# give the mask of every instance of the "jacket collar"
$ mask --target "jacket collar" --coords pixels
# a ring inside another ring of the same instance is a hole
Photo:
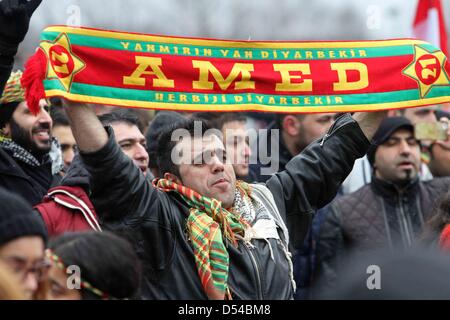
[[[400,195],[410,193],[415,194],[419,186],[420,181],[418,177],[417,177],[403,185],[396,184],[392,182],[380,179],[374,176],[372,178],[371,186],[374,192],[379,195],[385,198],[395,198]]]

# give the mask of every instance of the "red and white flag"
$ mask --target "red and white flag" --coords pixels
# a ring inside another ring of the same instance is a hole
[[[440,0],[419,0],[418,3],[417,10],[413,25],[413,37],[429,42],[442,50],[448,58],[447,33],[443,14],[442,5]]]

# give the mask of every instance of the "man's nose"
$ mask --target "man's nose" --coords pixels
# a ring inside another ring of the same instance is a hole
[[[38,121],[41,123],[48,123],[51,129],[52,125],[52,119],[49,113],[43,108],[42,107],[38,115]]]
[[[135,160],[148,160],[148,153],[145,147],[139,143],[138,143],[135,149],[134,156]]]
[[[29,272],[26,276],[23,283],[25,291],[28,292],[32,293],[36,292],[36,291],[38,287],[38,281],[35,273]]]
[[[75,153],[73,147],[71,147],[67,149],[64,154],[64,161],[66,166],[69,167],[72,162],[75,155]]]
[[[248,143],[245,143],[244,150],[243,154],[244,154],[245,157],[251,157],[252,153],[251,149]]]
[[[224,163],[223,159],[221,159],[216,155],[215,155],[210,159],[210,163],[211,169],[213,173],[222,172],[224,171]]]
[[[403,155],[409,155],[411,152],[411,147],[406,140],[402,140],[400,146],[400,153]]]

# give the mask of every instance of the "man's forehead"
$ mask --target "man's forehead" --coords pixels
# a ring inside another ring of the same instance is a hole
[[[249,135],[249,131],[245,125],[244,126],[239,128],[239,127],[224,128],[223,130],[223,134],[224,138],[231,137],[245,137]]]
[[[128,140],[138,140],[145,139],[145,138],[136,125],[122,122],[112,122],[111,125],[114,131],[115,136],[117,141]]]
[[[230,121],[225,123],[222,127],[223,130],[246,130],[247,128],[246,121],[234,120],[236,121]]]
[[[182,150],[185,152],[194,152],[194,153],[207,151],[210,150],[216,150],[218,149],[225,150],[224,144],[221,139],[215,134],[207,134],[209,135],[197,136],[183,136],[178,142],[175,147],[178,150]]]

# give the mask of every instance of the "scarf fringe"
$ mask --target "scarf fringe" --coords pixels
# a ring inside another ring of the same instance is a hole
[[[33,114],[37,115],[40,110],[39,101],[46,98],[43,82],[46,76],[47,60],[45,54],[41,49],[37,49],[34,55],[29,58],[25,65],[25,69],[23,75],[21,79],[21,84],[25,91],[25,98],[29,109]]]

